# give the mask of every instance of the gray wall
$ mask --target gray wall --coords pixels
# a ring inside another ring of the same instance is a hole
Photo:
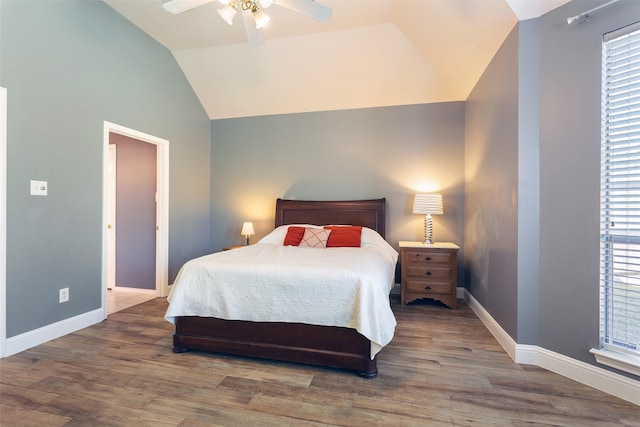
[[[605,2],[601,1],[574,1],[537,19],[521,22],[504,43],[467,101],[465,236],[467,283],[470,291],[517,343],[535,345],[584,362],[596,364],[588,349],[599,347],[599,213],[601,54],[603,34],[640,20],[640,1],[622,1],[592,16],[590,23],[568,26],[565,19]]]
[[[603,2],[574,1],[542,17],[540,21],[540,107],[540,228],[540,345],[545,348],[593,364],[593,356],[587,352],[591,347],[598,347],[599,301],[599,202],[601,91],[601,54],[603,34],[629,24],[640,19],[640,1],[622,1],[593,16],[590,23],[568,26],[565,19]]]
[[[442,241],[452,241],[462,245],[463,230],[464,130],[464,102],[285,115],[212,121],[212,244],[214,249],[243,242],[240,230],[243,221],[253,220],[256,231],[255,241],[274,228],[275,201],[277,197],[313,200],[336,200],[387,197],[387,240],[397,248],[398,240],[423,240],[423,216],[411,214],[414,192],[419,191],[441,191],[444,196],[444,216],[434,216],[434,239]]]
[[[534,345],[538,343],[540,306],[539,302],[540,262],[540,137],[540,46],[539,19],[521,22],[518,27],[519,42],[518,57],[519,74],[518,83],[518,216],[517,329],[517,343]]]
[[[132,25],[101,1],[20,1],[2,0],[0,4],[0,85],[8,88],[7,338],[101,307],[103,120],[108,121],[170,140],[169,274],[171,281],[184,261],[209,251],[210,122],[170,52]],[[30,179],[49,181],[48,197],[29,196]],[[58,304],[58,289],[70,287],[70,302]]]
[[[518,30],[514,29],[507,38],[466,101],[465,186],[465,225],[464,236],[466,281],[465,286],[512,338],[517,334],[517,271],[518,249],[517,245],[518,191]]]
[[[111,133],[109,143],[116,145],[116,228],[115,285],[122,287],[156,289],[156,218],[157,146],[122,135]]]

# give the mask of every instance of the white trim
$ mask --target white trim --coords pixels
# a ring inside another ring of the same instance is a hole
[[[10,356],[68,334],[72,333],[100,322],[104,319],[102,309],[97,309],[92,311],[48,325],[10,338],[6,340],[5,356]]]
[[[109,133],[115,133],[156,145],[157,149],[157,198],[156,221],[157,225],[156,246],[156,296],[165,297],[168,293],[168,262],[169,188],[169,141],[164,139],[116,124],[105,121],[103,132],[103,215],[102,253],[102,308],[105,319],[107,315],[106,257],[107,229],[107,184]]]
[[[517,362],[516,357],[516,342],[502,328],[473,296],[465,289],[463,298],[478,317],[487,328],[498,341],[503,348],[513,360]]]
[[[477,316],[494,336],[513,360],[517,363],[535,365],[599,390],[640,406],[640,381],[635,380],[587,363],[551,351],[538,346],[518,344],[514,341],[468,291],[464,288],[464,298]]]
[[[156,289],[159,297],[166,297],[168,294],[168,278],[169,228],[169,141],[163,139],[164,143],[158,145],[157,154],[157,190],[156,188],[157,218],[158,230],[156,248],[156,259],[160,261],[156,263]]]
[[[538,365],[539,361],[539,352],[541,349],[540,347],[533,345],[519,344],[515,344],[515,357],[512,357],[516,363],[534,365]]]
[[[6,200],[6,192],[7,138],[7,92],[6,88],[0,87],[0,358],[4,357],[6,352],[6,229],[6,209],[7,205]]]
[[[607,348],[601,349],[591,349],[590,352],[594,355],[596,362],[608,366],[627,372],[634,374],[632,375],[640,376],[640,357],[611,350]]]

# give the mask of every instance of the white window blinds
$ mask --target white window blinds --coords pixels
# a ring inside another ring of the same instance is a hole
[[[603,68],[601,186],[600,301],[600,326],[601,348],[624,353],[632,356],[640,356],[640,25],[636,24],[605,36],[603,46]]]

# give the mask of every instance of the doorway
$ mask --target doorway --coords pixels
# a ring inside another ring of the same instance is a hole
[[[140,264],[150,266],[152,270],[145,273],[147,278],[140,278],[136,267],[132,270],[135,277],[127,280],[152,282],[147,290],[141,290],[141,292],[152,292],[154,296],[165,297],[168,290],[168,141],[160,138],[111,123],[105,122],[104,126],[103,211],[103,284],[102,306],[106,319],[108,313],[113,311],[108,308],[110,297],[108,288],[117,289],[116,279],[117,275],[115,265],[118,258],[116,239],[118,225],[116,219],[116,196],[114,183],[118,167],[115,158],[116,150],[113,143],[125,143],[132,147],[138,147],[138,151],[154,153],[152,168],[155,172],[151,185],[147,199],[151,198],[152,212],[148,212],[145,228],[151,227],[151,236],[147,230],[145,239],[135,239],[131,241],[147,240],[151,246],[138,252],[147,254],[147,261],[142,260]],[[132,184],[137,187],[142,179],[136,179]],[[121,260],[128,260],[125,253]],[[135,225],[130,229],[137,230]],[[152,193],[155,185],[155,194]]]

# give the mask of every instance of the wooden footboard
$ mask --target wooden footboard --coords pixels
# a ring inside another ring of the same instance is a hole
[[[372,378],[377,375],[377,366],[376,359],[370,360],[370,341],[353,329],[348,328],[311,325],[296,323],[256,322],[238,321],[199,317],[178,317],[176,321],[176,329],[173,339],[173,352],[181,352],[191,349],[310,364],[353,370],[363,377]]]

